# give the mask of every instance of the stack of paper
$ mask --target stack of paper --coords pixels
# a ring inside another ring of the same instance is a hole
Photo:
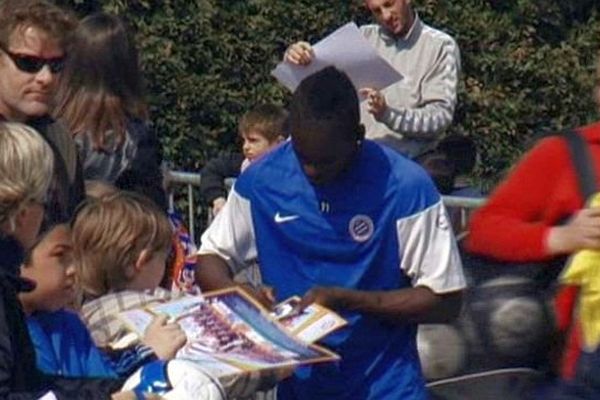
[[[309,65],[296,65],[286,62],[281,62],[271,73],[282,84],[293,92],[301,81],[306,77],[328,66],[334,66],[348,75],[357,90],[364,88],[371,88],[380,90],[402,79],[402,75],[389,64],[386,60],[379,56],[376,49],[365,39],[355,23],[351,22],[343,26],[328,36],[312,46],[314,51],[314,58]]]

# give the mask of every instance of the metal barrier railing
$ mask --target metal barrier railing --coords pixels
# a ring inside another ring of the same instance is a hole
[[[169,205],[170,209],[174,209],[174,197],[175,199],[174,185],[187,185],[187,208],[188,206],[187,215],[187,220],[190,237],[193,243],[197,243],[195,234],[196,228],[196,213],[197,209],[195,205],[194,192],[194,187],[199,187],[201,180],[201,173],[192,173],[180,171],[167,171],[166,179],[170,189],[168,196]]]
[[[468,222],[470,214],[473,210],[481,206],[487,200],[484,198],[475,198],[452,196],[443,196],[443,201],[449,212],[455,232],[457,240],[463,239],[467,235]]]
[[[197,225],[196,221],[198,210],[205,207],[196,205],[194,194],[194,188],[199,186],[201,181],[201,174],[181,171],[167,171],[167,180],[171,189],[169,193],[169,205],[173,209],[175,197],[174,185],[183,185],[187,186],[187,221],[191,239],[196,243],[196,229]],[[459,213],[459,221],[455,221],[455,225],[458,222],[459,232],[465,232],[467,225],[470,211],[480,206],[485,202],[486,198],[474,198],[450,196],[444,196],[443,199],[445,205],[452,210],[456,209]]]

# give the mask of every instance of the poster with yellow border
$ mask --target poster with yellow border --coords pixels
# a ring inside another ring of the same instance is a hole
[[[206,293],[201,296],[189,296],[158,305],[123,312],[119,315],[135,333],[141,334],[154,315],[164,314],[179,324],[186,334],[188,342],[177,353],[176,358],[200,363],[204,369],[216,376],[234,375],[251,371],[338,360],[338,355],[320,346],[310,344],[289,332],[254,299],[237,287],[218,291]]]

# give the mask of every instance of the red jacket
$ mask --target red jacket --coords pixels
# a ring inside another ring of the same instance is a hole
[[[469,251],[507,261],[542,261],[550,258],[545,248],[545,241],[551,227],[583,207],[584,202],[578,186],[576,174],[566,141],[557,135],[544,139],[525,155],[508,176],[494,191],[485,205],[474,213],[470,221],[470,232],[466,244]],[[579,129],[590,145],[590,151],[598,179],[600,176],[600,122]]]
[[[545,247],[546,237],[552,227],[584,206],[585,201],[580,193],[576,173],[566,141],[558,136],[542,139],[532,150],[528,152],[490,196],[486,204],[471,216],[469,233],[466,240],[466,249],[473,253],[489,256],[503,261],[526,262],[544,261],[551,258]],[[558,327],[564,331],[572,327],[573,308],[577,291],[566,287],[558,295],[555,302]],[[588,143],[596,173],[598,188],[600,186],[600,122],[578,129]],[[570,377],[578,354],[579,343],[578,330],[575,326],[568,341],[563,368],[563,376]]]

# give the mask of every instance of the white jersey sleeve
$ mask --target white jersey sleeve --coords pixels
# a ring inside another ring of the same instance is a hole
[[[257,254],[254,229],[251,215],[250,202],[236,193],[235,186],[230,192],[226,204],[213,221],[201,237],[201,244],[198,254],[200,255],[211,254],[218,255],[226,261],[234,274],[241,271],[253,260],[257,259]]]
[[[401,267],[405,274],[410,278],[413,287],[424,286],[439,294],[460,290],[466,287],[466,283],[456,241],[443,203],[439,201],[430,207],[410,216],[397,221],[397,231],[400,251]]]

